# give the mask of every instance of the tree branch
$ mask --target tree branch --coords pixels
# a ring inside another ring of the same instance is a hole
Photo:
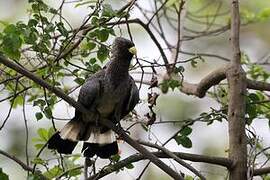
[[[12,155],[11,155],[4,151],[0,149],[0,154],[1,154],[12,160],[21,166],[25,171],[32,172],[33,170],[34,169],[23,162],[19,159]],[[40,171],[35,171],[33,172],[42,178],[42,179],[47,180],[49,179],[45,176],[43,175],[42,175]]]
[[[179,158],[195,162],[201,162],[213,164],[223,166],[228,168],[232,167],[232,161],[227,158],[217,157],[201,155],[187,153],[171,152],[174,154]],[[132,163],[147,159],[147,158],[140,154],[134,154],[116,163],[101,170],[96,174],[88,178],[88,180],[95,179],[99,179],[107,175],[119,170]],[[150,152],[159,158],[171,158],[169,155],[163,152]]]
[[[141,144],[147,146],[152,147],[164,152],[167,155],[173,159],[177,162],[184,167],[188,169],[196,175],[202,180],[206,180],[206,178],[198,171],[189,164],[184,161],[173,153],[167,149],[162,146],[160,146],[156,144],[151,143],[142,141],[137,141]]]
[[[227,68],[222,67],[212,72],[205,77],[197,84],[192,84],[187,82],[183,82],[182,84],[183,85],[179,87],[180,91],[188,95],[194,95],[200,98],[204,97],[208,89],[215,85],[216,85],[221,81],[225,79],[226,77],[225,73]]]
[[[263,168],[255,169],[253,173],[254,176],[257,176],[270,173],[270,167],[265,167]]]
[[[230,169],[230,173],[229,178],[231,180],[243,180],[247,179],[247,140],[245,132],[245,124],[246,100],[246,93],[247,83],[246,74],[241,66],[241,55],[239,43],[239,36],[240,22],[239,7],[238,0],[231,0],[231,37],[232,55],[232,59],[229,67],[226,72],[226,76],[228,81],[229,89],[228,115],[229,137],[229,158],[234,161],[234,166]]]

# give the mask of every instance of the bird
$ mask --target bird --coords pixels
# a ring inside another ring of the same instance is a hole
[[[135,83],[134,79],[130,76],[129,71],[130,64],[133,57],[136,53],[136,49],[134,43],[127,39],[120,37],[116,37],[112,45],[110,60],[105,67],[89,77],[81,87],[77,101],[90,111],[92,112],[92,116],[88,116],[75,109],[75,115],[61,130],[56,132],[48,141],[48,149],[53,149],[62,154],[71,154],[79,141],[83,141],[82,154],[86,157],[90,158],[96,155],[101,158],[105,159],[117,154],[119,150],[114,131],[98,123],[101,118],[109,120],[116,124],[133,110],[139,101],[139,90]]]

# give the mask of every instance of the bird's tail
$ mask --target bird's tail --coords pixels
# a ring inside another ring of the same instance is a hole
[[[96,154],[98,157],[103,158],[109,158],[109,157],[118,153],[118,147],[116,139],[115,134],[112,130],[107,130],[109,131],[103,132],[99,129],[101,128],[92,128],[89,139],[88,140],[84,142],[83,146],[82,151],[85,157],[92,157]]]
[[[67,154],[71,154],[78,142],[79,135],[82,129],[83,125],[82,121],[76,120],[74,118],[68,122],[63,128],[63,129],[57,132],[49,139],[48,144],[48,148],[57,150],[57,152]]]
[[[55,133],[48,141],[48,149],[57,149],[57,152],[67,154],[71,154],[78,142],[79,141],[84,141],[82,151],[85,157],[93,157],[95,154],[101,158],[108,158],[112,155],[118,154],[118,147],[116,139],[115,134],[112,130],[108,130],[104,131],[104,128],[94,126],[88,123],[87,124],[80,120],[76,120],[74,118],[66,124],[60,131]]]

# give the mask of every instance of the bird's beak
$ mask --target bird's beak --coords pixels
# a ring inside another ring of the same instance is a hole
[[[128,49],[130,53],[132,53],[134,55],[138,54],[137,53],[137,51],[134,45],[133,47],[132,47]]]

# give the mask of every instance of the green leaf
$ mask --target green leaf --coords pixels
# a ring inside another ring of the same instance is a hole
[[[63,171],[59,166],[54,166],[54,167],[50,169],[46,172],[43,174],[45,176],[50,179],[52,179],[60,175]]]
[[[46,101],[42,100],[43,99],[39,99],[35,101],[34,100],[33,106],[45,107],[44,106],[46,105]]]
[[[128,169],[133,169],[134,167],[134,166],[131,162],[129,165],[128,163],[125,167]]]
[[[253,119],[257,117],[258,113],[257,115],[257,106],[253,104],[247,104],[246,109],[246,111],[249,116],[249,118]]]
[[[111,5],[109,4],[105,4],[104,3],[103,8],[102,16],[107,17],[112,17],[116,15],[116,11],[113,10]]]
[[[80,85],[84,84],[85,80],[85,79],[77,77],[77,78],[74,79],[75,82],[79,85]]]
[[[80,169],[74,169],[68,172],[68,174],[69,176],[74,177],[75,177],[81,174],[82,172],[82,170]]]
[[[95,72],[96,72],[101,69],[101,66],[97,65],[99,64],[94,64],[92,67],[92,71]]]
[[[89,60],[90,64],[95,64],[96,62],[96,58],[92,58]]]
[[[171,79],[169,80],[168,81],[168,86],[173,90],[181,85],[179,81],[177,80]]]
[[[51,117],[52,119],[52,112],[50,107],[48,106],[44,108],[44,113],[46,117],[50,119]]]
[[[48,131],[47,130],[43,128],[39,128],[37,132],[39,136],[40,136],[42,140],[47,141],[48,139]]]
[[[106,30],[110,33],[108,34],[110,34],[114,36],[116,36],[116,35],[113,28],[110,28]]]
[[[10,58],[12,59],[19,60],[21,55],[19,49],[20,48],[22,44],[22,40],[19,34],[11,33],[9,33],[3,37],[3,41],[1,45],[2,48],[1,48],[4,53]]]
[[[38,157],[35,157],[31,162],[31,163],[36,164],[42,164],[40,165],[47,164],[45,163],[47,162],[42,159]]]
[[[44,145],[45,144],[35,144],[35,146],[36,150],[40,150]]]
[[[92,42],[88,42],[90,43],[87,43],[87,47],[89,51],[93,50],[96,46],[96,44]]]
[[[37,112],[36,114],[35,112],[35,116],[37,120],[39,120],[43,118],[43,114],[41,112]]]
[[[96,46],[97,45],[93,42],[89,41],[88,42],[84,41],[86,42],[82,43],[81,48],[82,51],[86,51],[87,52],[84,52],[88,54],[88,50],[89,51],[93,50]]]
[[[166,80],[164,81],[160,84],[162,93],[167,93],[169,89],[168,82]]]
[[[9,180],[9,178],[7,174],[3,172],[2,168],[0,168],[0,180]]]
[[[36,27],[38,23],[39,22],[35,19],[30,19],[28,22],[28,26],[31,27]]]
[[[118,154],[111,156],[111,158],[110,159],[115,162],[118,162],[120,159],[121,158],[119,154]]]
[[[93,16],[91,20],[91,24],[95,26],[98,26],[99,24],[99,20],[97,16]]]
[[[253,101],[251,102],[256,102],[260,101],[260,99],[258,95],[254,93],[251,93],[247,96]]]
[[[57,10],[53,8],[51,8],[50,7],[49,12],[53,14],[57,14]]]
[[[24,100],[23,96],[18,95],[14,100],[13,104],[13,108],[15,108],[19,105],[22,105]]]
[[[23,34],[24,35],[23,39],[24,38],[25,43],[30,44],[36,44],[36,42],[38,39],[38,34],[34,28],[30,28],[32,29],[26,29]]]
[[[178,145],[180,144],[184,147],[187,148],[191,148],[192,146],[192,142],[188,137],[184,136],[177,136],[174,138]]]
[[[180,134],[182,134],[184,136],[189,136],[187,135],[191,134],[192,130],[190,127],[187,126],[185,127],[182,129],[181,128]]]
[[[68,32],[66,28],[65,28],[63,23],[61,22],[60,22],[56,24],[57,28],[57,29],[63,36],[67,37],[68,36]]]
[[[102,45],[101,45],[98,50],[97,52],[97,56],[100,61],[102,62],[106,60],[109,54],[109,51],[106,46]]]
[[[193,180],[195,179],[191,176],[187,175],[184,177],[184,180]]]
[[[190,148],[192,147],[192,141],[187,137],[183,137],[182,139],[182,143],[181,143],[183,147]]]
[[[109,35],[109,31],[105,29],[103,29],[99,31],[98,30],[97,37],[101,42],[104,42],[108,39]]]

